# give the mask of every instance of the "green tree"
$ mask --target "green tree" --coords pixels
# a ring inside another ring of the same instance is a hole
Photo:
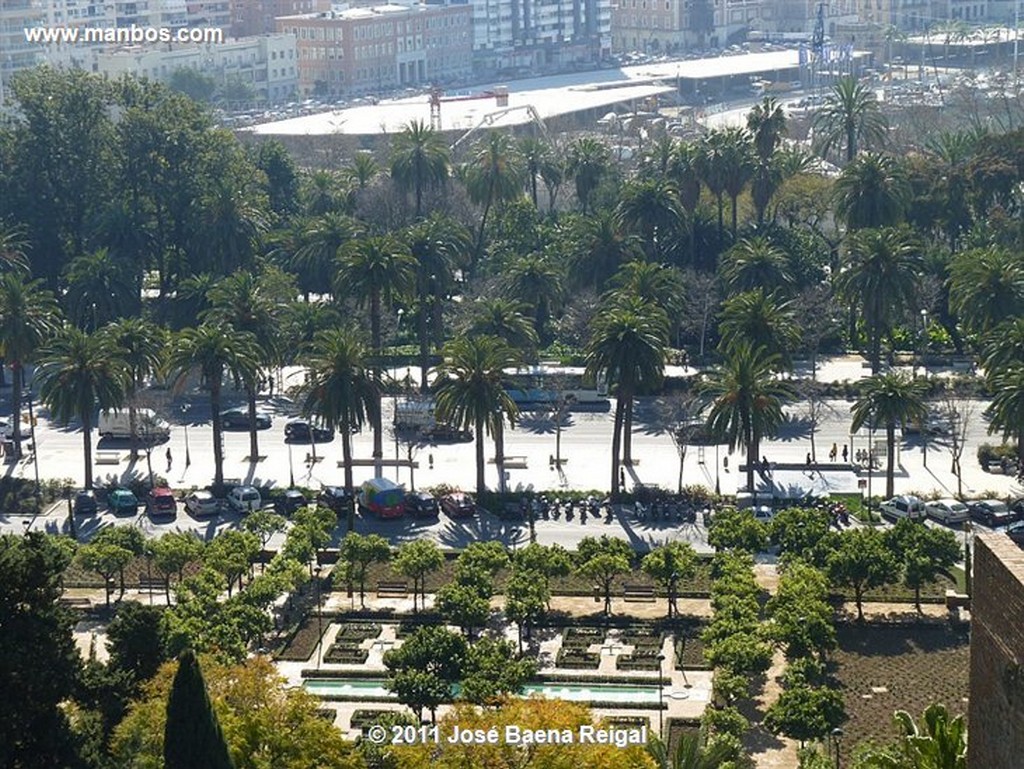
[[[567,149],[566,174],[573,179],[582,214],[586,215],[590,207],[591,198],[602,180],[609,170],[610,154],[606,145],[598,139],[585,137],[574,140]]]
[[[675,541],[654,549],[644,557],[641,563],[642,571],[657,582],[668,594],[667,618],[672,619],[674,609],[678,582],[692,578],[696,570],[696,555],[693,549],[688,543]]]
[[[588,216],[580,216],[569,220],[565,227],[571,259],[569,274],[571,284],[578,286],[591,286],[597,291],[603,290],[622,265],[632,261],[639,256],[640,249],[635,237],[624,232],[618,217],[613,211],[602,209]]]
[[[365,423],[380,424],[380,383],[375,370],[369,367],[366,348],[353,330],[341,328],[319,332],[314,339],[306,362],[308,371],[307,390],[302,403],[303,413],[318,417],[332,431],[338,430],[341,436],[346,490],[350,496],[354,493],[352,471],[351,434]],[[352,532],[354,509],[349,510],[348,530]]]
[[[836,544],[835,539],[830,535],[831,517],[827,511],[814,508],[792,507],[780,511],[773,519],[770,526],[772,542],[779,546],[780,554],[788,561],[796,559],[820,568]]]
[[[864,153],[848,164],[834,183],[835,213],[846,225],[849,231],[864,229],[896,226],[902,222],[909,202],[911,191],[906,175],[900,163],[891,156],[873,153]]]
[[[471,201],[483,207],[474,254],[475,261],[482,257],[484,235],[488,216],[493,205],[507,203],[521,196],[526,171],[522,156],[511,135],[505,131],[491,130],[475,147],[472,155],[465,167],[463,175],[467,194]]]
[[[242,529],[257,536],[262,549],[266,549],[270,539],[274,534],[284,531],[287,526],[287,518],[268,509],[263,509],[250,512],[241,522]]]
[[[550,599],[548,580],[544,575],[525,568],[517,567],[513,571],[504,588],[505,604],[505,614],[508,620],[517,624],[519,649],[522,654],[523,640],[530,637],[531,627],[542,617]]]
[[[423,708],[430,709],[432,721],[436,719],[437,706],[452,699],[452,685],[459,680],[467,653],[467,646],[463,637],[442,627],[431,626],[420,628],[408,637],[399,648],[388,651],[384,656],[384,664],[388,671],[386,687],[396,694],[402,703],[412,708],[421,716]]]
[[[960,548],[954,533],[946,529],[923,527],[907,519],[901,519],[893,528],[886,532],[887,546],[896,559],[902,565],[904,585],[914,590],[916,608],[920,612],[920,591],[923,586],[930,583],[956,563],[960,555]]]
[[[706,173],[706,155],[702,144],[695,142],[680,141],[675,143],[667,171],[668,176],[674,181],[681,206],[686,211],[689,243],[689,256],[691,260],[696,260],[696,223],[697,209],[700,198],[702,181]]]
[[[345,167],[344,172],[349,179],[360,191],[370,186],[380,173],[380,167],[371,151],[363,150],[356,152],[350,159],[349,164]]]
[[[759,288],[732,296],[723,302],[720,317],[719,330],[721,337],[720,350],[726,351],[738,344],[749,345],[764,351],[766,355],[776,357],[780,368],[788,368],[790,364],[790,355],[799,342],[799,330],[796,323],[794,302],[781,300],[776,294],[770,294]]]
[[[178,67],[171,73],[168,83],[169,87],[198,102],[210,102],[216,89],[216,84],[213,78],[190,67]]]
[[[1002,323],[1019,318],[1024,312],[1024,266],[1018,254],[1002,248],[992,246],[982,249],[968,249],[955,254],[950,264],[949,307],[969,331],[981,335],[986,335]]]
[[[168,532],[150,542],[149,548],[153,558],[153,564],[164,577],[166,602],[170,607],[170,581],[172,576],[177,575],[179,584],[184,580],[184,573],[185,567],[200,560],[205,544],[194,532]]]
[[[533,355],[538,345],[539,340],[534,322],[524,313],[529,310],[528,305],[516,300],[502,296],[478,298],[469,308],[464,333],[468,336],[491,336],[502,340],[511,348],[523,351],[524,355]]]
[[[886,137],[887,123],[881,112],[874,90],[868,85],[853,77],[845,77],[834,85],[812,121],[816,139],[817,150],[824,158],[843,146],[846,163],[852,162],[861,146],[868,146],[882,143]]]
[[[345,567],[345,574],[350,586],[353,581],[358,585],[361,607],[365,607],[365,583],[370,564],[387,562],[391,556],[391,549],[387,540],[377,534],[361,535],[350,530],[340,543],[339,556]]]
[[[203,558],[204,565],[212,568],[224,576],[227,584],[228,596],[231,596],[236,581],[241,591],[243,577],[250,568],[260,549],[260,541],[256,535],[248,531],[229,530],[220,533],[209,544],[204,551]]]
[[[436,593],[436,607],[446,621],[461,628],[467,639],[472,639],[474,629],[485,626],[490,615],[490,579],[481,574],[466,573],[460,580],[442,586]]]
[[[828,582],[824,574],[816,568],[806,563],[792,561],[786,564],[776,592],[769,600],[765,610],[771,618],[769,632],[776,642],[783,646],[788,660],[816,659],[821,665],[825,664],[827,654],[835,648],[837,644],[832,608],[828,601]]]
[[[739,743],[724,739],[715,739],[705,742],[700,734],[691,732],[682,735],[675,745],[674,752],[670,752],[669,745],[654,734],[650,735],[646,748],[647,752],[655,762],[659,769],[718,769],[723,766],[728,766],[739,759],[742,754]]]
[[[462,672],[460,699],[479,705],[498,704],[509,696],[520,694],[525,683],[536,673],[537,665],[535,660],[528,658],[517,658],[514,648],[509,641],[482,638],[468,648]]]
[[[594,580],[604,597],[604,611],[606,615],[611,615],[611,589],[615,578],[630,571],[633,552],[627,543],[621,540],[604,535],[600,538],[584,537],[577,546],[577,563],[576,572],[584,578]]]
[[[532,309],[537,337],[543,341],[548,341],[547,326],[549,319],[564,296],[564,273],[559,263],[553,258],[535,252],[527,255],[517,257],[508,264],[504,275],[505,291],[507,295],[520,301]]]
[[[890,748],[870,750],[864,762],[865,769],[967,769],[967,726],[962,714],[952,718],[945,705],[935,702],[925,709],[919,725],[908,712],[899,709],[894,713],[893,722],[901,736]]]
[[[120,603],[116,615],[107,628],[107,644],[110,656],[110,664],[113,668],[128,673],[136,683],[146,682],[155,676],[159,668],[166,660],[162,627],[163,611],[157,607],[143,605],[135,601]]]
[[[126,567],[136,558],[143,555],[146,551],[146,541],[141,529],[135,526],[107,526],[99,531],[89,544],[102,545],[112,545],[122,548],[130,553],[131,559],[120,564],[118,570],[120,593],[122,599],[126,590]]]
[[[422,215],[422,201],[424,191],[430,187],[437,188],[444,184],[450,172],[450,160],[448,148],[443,136],[421,121],[412,121],[392,139],[390,172],[393,180],[402,192],[413,192],[415,201],[414,213],[418,220]]]
[[[728,351],[721,366],[712,371],[701,387],[702,391],[710,400],[711,404],[706,424],[712,435],[728,442],[731,451],[745,446],[747,454],[747,489],[754,489],[753,475],[760,453],[760,443],[763,438],[772,436],[783,421],[782,405],[795,396],[788,384],[777,379],[778,357],[766,354],[763,348],[755,348],[743,341],[737,341]]]
[[[1024,469],[1024,365],[1013,365],[1003,370],[994,372],[988,377],[994,390],[992,401],[986,412],[990,418],[989,425],[989,433],[1001,432],[1004,440],[1012,439],[1016,441],[1018,466]]]
[[[661,378],[664,368],[668,331],[668,318],[664,310],[637,297],[615,295],[604,299],[608,311],[597,314],[592,324],[591,337],[586,349],[587,375],[607,382],[610,387],[615,387],[616,403],[612,443],[610,492],[614,500],[620,492],[620,446],[623,450],[622,462],[632,464],[631,438],[634,398],[642,388],[650,386]]]
[[[444,555],[438,547],[432,540],[418,539],[403,544],[399,547],[393,565],[396,572],[413,580],[414,613],[417,611],[416,599],[419,594],[421,604],[425,604],[425,580],[427,575],[440,569],[444,563]]]
[[[543,139],[527,136],[519,139],[518,150],[523,162],[526,181],[534,207],[538,209],[538,177],[545,178],[545,175],[550,175],[557,165],[557,157],[552,147]]]
[[[140,305],[138,279],[134,266],[123,259],[119,259],[107,249],[102,248],[90,253],[74,257],[65,271],[67,314],[68,319],[87,332],[93,332],[111,321],[137,313]]]
[[[682,209],[673,183],[665,179],[647,178],[627,182],[620,191],[616,213],[625,230],[634,232],[641,238],[648,260],[658,261],[666,251],[666,245],[682,227]]]
[[[0,276],[0,352],[12,371],[11,414],[12,434],[17,455],[21,456],[21,423],[24,382],[24,364],[33,360],[39,349],[56,330],[58,307],[53,295],[45,289],[40,281],[32,281],[15,272],[6,272]]]
[[[519,353],[501,340],[489,335],[452,340],[444,349],[444,360],[438,372],[437,403],[437,414],[441,421],[474,432],[476,448],[476,484],[478,496],[486,491],[484,479],[484,434],[494,434],[496,453],[495,460],[499,475],[499,489],[504,487],[503,427],[506,420],[513,425],[519,411],[505,389],[505,369],[517,367],[521,361]]]
[[[194,652],[187,650],[180,655],[178,667],[167,703],[167,716],[164,737],[164,764],[167,769],[193,769],[199,766],[215,769],[233,769],[234,763],[231,758],[218,718],[212,707],[200,666]]]
[[[891,552],[887,547],[881,532],[874,528],[850,529],[838,538],[838,547],[828,556],[827,567],[830,580],[833,585],[849,587],[853,590],[859,620],[863,620],[862,602],[865,591],[888,584],[896,580],[899,574],[898,565]]]
[[[338,211],[330,210],[316,217],[296,220],[292,227],[296,230],[285,254],[284,265],[297,275],[300,286],[307,300],[311,293],[324,293],[331,287],[335,271],[336,258],[341,248],[363,236],[363,226],[351,217]]]
[[[251,372],[258,368],[260,356],[256,340],[250,333],[237,331],[227,335],[217,324],[204,323],[196,328],[185,329],[172,340],[168,363],[168,367],[178,379],[183,379],[194,370],[198,370],[203,384],[209,392],[212,415],[214,459],[214,486],[220,488],[223,484],[223,427],[221,419],[221,394],[224,375],[229,372],[244,379]]]
[[[749,134],[743,130],[735,128],[727,128],[722,130],[722,136],[716,161],[719,165],[723,190],[731,199],[731,229],[732,239],[736,241],[738,226],[738,199],[747,184],[753,179],[755,168],[754,153]]]
[[[151,322],[141,318],[123,318],[103,328],[103,333],[108,337],[118,356],[124,363],[129,371],[126,379],[125,396],[128,404],[133,457],[138,455],[137,407],[136,402],[138,393],[145,385],[146,379],[157,372],[161,364],[166,341],[166,336],[163,329]]]
[[[926,417],[927,411],[923,398],[927,383],[901,373],[891,372],[873,376],[863,382],[861,395],[851,408],[852,415],[851,434],[865,426],[885,429],[887,454],[886,473],[886,496],[891,497],[894,492],[896,425],[903,428],[912,423],[922,423]]]
[[[714,515],[708,534],[708,543],[719,552],[740,550],[750,553],[756,553],[766,549],[769,540],[767,528],[748,511],[725,507]]]
[[[873,374],[878,374],[881,364],[881,346],[883,337],[891,333],[895,314],[902,308],[913,305],[922,265],[920,246],[916,239],[908,230],[887,228],[862,230],[852,233],[849,239],[848,263],[836,278],[836,290],[853,307],[859,307],[866,327],[869,343],[869,356]]]
[[[115,574],[122,572],[134,559],[133,553],[123,546],[109,542],[90,542],[80,548],[78,558],[83,567],[100,575],[108,587],[105,593],[106,597],[106,606],[110,606],[111,583]]]
[[[766,712],[764,722],[765,727],[774,734],[780,734],[800,742],[801,748],[807,741],[823,739],[846,718],[841,694],[836,690],[824,687],[798,686],[784,690]]]
[[[268,226],[265,201],[260,190],[246,178],[252,167],[239,162],[224,170],[231,178],[211,178],[203,194],[195,202],[195,224],[193,250],[221,275],[227,275],[237,270],[250,267],[261,246],[262,236]],[[223,160],[230,165],[232,157],[230,153]]]
[[[67,328],[54,338],[41,353],[35,376],[40,388],[40,398],[49,408],[56,419],[66,424],[75,417],[81,421],[83,435],[85,488],[92,488],[92,422],[97,406],[101,411],[123,406],[127,384],[125,368],[108,338],[101,334],[89,335],[75,328]]]
[[[778,291],[785,291],[793,286],[794,280],[786,253],[764,236],[741,239],[723,255],[720,268],[723,279],[729,291],[736,293],[761,289],[768,294]]]

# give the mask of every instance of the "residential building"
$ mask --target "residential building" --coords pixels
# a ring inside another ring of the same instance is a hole
[[[329,12],[288,16],[277,18],[277,30],[291,34],[297,39],[299,87],[303,93],[320,95],[383,92],[399,87],[440,83],[468,76],[472,71],[472,11],[469,5],[382,5]]]
[[[26,43],[24,29],[46,24],[46,9],[39,0],[1,0],[0,5],[0,105],[4,104],[4,93],[13,74],[19,70],[32,67],[41,60],[43,53],[42,45]]]
[[[177,69],[192,69],[211,77],[220,85],[238,81],[252,89],[256,101],[273,103],[291,99],[297,91],[299,73],[296,41],[294,35],[282,33],[227,41],[220,44],[177,46],[171,49],[133,46],[113,51],[95,52],[92,70],[115,78],[125,74],[167,82]]]
[[[650,52],[670,52],[690,48],[716,47],[740,39],[748,31],[772,28],[773,6],[764,0],[616,0],[612,15],[613,49],[617,52],[639,51]]]
[[[279,17],[313,13],[323,13],[331,10],[331,0],[232,0],[232,35],[240,37],[264,34],[275,32],[277,28],[275,19]]]

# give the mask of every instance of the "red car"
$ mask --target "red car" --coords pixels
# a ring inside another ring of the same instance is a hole
[[[463,492],[454,492],[441,497],[440,504],[445,513],[451,517],[472,517],[476,512],[475,502],[471,496]]]
[[[164,487],[156,487],[150,491],[147,497],[147,509],[150,516],[165,516],[176,517],[177,509],[177,502],[171,489]]]

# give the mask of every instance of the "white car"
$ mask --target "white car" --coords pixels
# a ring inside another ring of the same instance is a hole
[[[185,499],[185,506],[187,513],[195,517],[200,517],[213,516],[217,515],[220,509],[220,501],[211,492],[204,490],[197,490],[188,495]]]
[[[758,506],[750,509],[756,520],[766,524],[771,523],[775,516],[774,510],[768,506]]]
[[[880,510],[882,515],[893,520],[901,518],[907,518],[917,521],[923,521],[925,517],[925,506],[922,500],[914,496],[898,496],[881,503]]]
[[[939,522],[946,524],[958,524],[966,522],[969,517],[969,511],[967,506],[961,502],[951,498],[947,498],[932,502],[926,503],[926,512],[928,516]]]
[[[230,491],[227,498],[229,507],[234,511],[244,513],[260,510],[262,506],[262,499],[260,493],[255,487],[249,486],[237,486]]]

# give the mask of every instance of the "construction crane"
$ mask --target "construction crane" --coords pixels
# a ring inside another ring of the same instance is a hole
[[[506,107],[508,103],[508,92],[506,86],[498,86],[491,90],[469,94],[449,96],[445,96],[442,88],[436,86],[431,89],[429,97],[430,111],[430,125],[433,130],[442,130],[441,109],[441,103],[467,101],[485,99],[495,99],[497,107]]]
[[[550,135],[544,122],[537,110],[530,104],[525,105],[506,107],[484,115],[480,121],[452,144],[450,148],[453,152],[479,131],[484,128],[494,125],[497,120],[509,114],[519,111],[525,111],[544,137],[550,141]]]

